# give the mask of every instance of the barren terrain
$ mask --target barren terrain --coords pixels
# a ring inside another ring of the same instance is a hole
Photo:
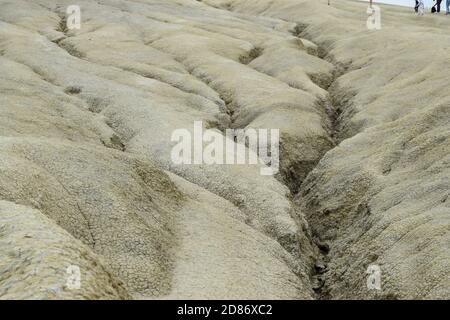
[[[0,299],[346,299],[449,299],[450,289],[450,18],[440,15],[418,17],[407,8],[382,6],[382,30],[367,30],[367,4],[354,1],[294,0],[0,0]],[[192,132],[196,120],[220,134],[231,128],[280,129],[280,172],[273,176],[261,175],[259,165],[175,165],[171,159],[172,133],[182,127]],[[66,7],[76,4],[82,9],[80,30],[67,29]],[[381,290],[370,290],[367,285],[368,266],[377,265],[381,271]],[[74,291],[67,286],[67,267],[80,266],[82,287]]]

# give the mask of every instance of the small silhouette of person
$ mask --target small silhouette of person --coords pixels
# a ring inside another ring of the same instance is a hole
[[[436,3],[432,8],[432,13],[440,13],[442,0],[432,0],[436,2]]]

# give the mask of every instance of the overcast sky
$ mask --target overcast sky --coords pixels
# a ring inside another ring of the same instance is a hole
[[[413,0],[374,0],[374,3],[378,2],[379,3],[385,3],[398,5],[407,6],[413,7],[415,5],[415,1]],[[425,0],[425,5],[429,7],[433,6],[435,2],[432,1],[434,0]],[[446,7],[445,6],[445,0],[443,0],[442,4],[442,8]],[[365,1],[369,2],[370,1],[366,0]],[[360,0],[360,1],[364,1],[365,0]]]

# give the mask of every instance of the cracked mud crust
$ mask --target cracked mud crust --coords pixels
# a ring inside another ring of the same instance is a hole
[[[440,16],[417,18],[404,8],[382,7],[383,29],[370,33],[365,26],[366,4],[350,1],[293,0],[133,0],[78,1],[82,11],[81,30],[69,30],[66,25],[69,0],[0,0],[0,270],[0,299],[146,299],[163,298],[218,299],[450,299],[450,200],[450,95],[448,85],[450,70],[450,21]],[[195,120],[220,133],[231,128],[280,129],[280,172],[274,176],[260,176],[260,165],[175,165],[171,160],[171,133],[178,128],[192,131]],[[66,268],[78,264],[83,278],[80,291],[68,291]],[[368,265],[377,264],[382,271],[381,290],[369,290],[366,285]]]

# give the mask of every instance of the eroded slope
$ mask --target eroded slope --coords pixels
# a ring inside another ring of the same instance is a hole
[[[332,72],[332,65],[314,56],[314,45],[307,41],[303,42],[288,31],[295,25],[278,20],[236,15],[192,1],[143,2],[127,1],[81,2],[84,26],[78,31],[69,31],[64,26],[64,12],[70,1],[5,1],[1,15],[0,44],[2,76],[2,173],[0,194],[3,199],[38,209],[101,255],[135,298],[164,297],[265,298],[310,298],[314,296],[310,280],[318,249],[311,239],[308,225],[297,205],[292,202],[289,186],[293,191],[332,143],[327,130],[325,112],[316,102],[318,97],[325,95],[324,89],[312,81],[318,74]],[[180,127],[192,131],[194,121],[203,121],[204,125],[220,132],[227,128],[280,128],[282,135],[282,163],[280,176],[261,176],[258,166],[215,165],[177,166],[170,159],[171,133]],[[291,58],[299,74],[289,73],[289,66],[280,55],[280,67],[266,70],[261,66],[278,54]],[[290,155],[290,150],[301,150],[301,144],[313,151]],[[162,169],[172,172],[169,179]]]
[[[333,2],[331,6],[311,1],[207,1],[209,4],[248,14],[259,14],[298,23],[295,33],[317,43],[322,56],[336,65],[344,66],[343,72],[328,89],[333,110],[335,136],[341,143],[326,155],[301,186],[297,200],[306,213],[314,234],[322,241],[329,252],[324,258],[328,265],[326,270],[319,270],[324,284],[320,291],[321,296],[327,298],[448,298],[450,285],[448,269],[450,261],[449,237],[450,233],[448,196],[450,183],[449,163],[450,147],[450,96],[448,88],[449,60],[449,20],[441,16],[428,16],[423,18],[412,16],[406,9],[382,6],[382,29],[372,33],[365,29],[365,4],[345,1]],[[378,265],[382,272],[382,291],[366,290],[367,269],[370,264]]]
[[[365,5],[343,0],[328,7],[325,1],[262,0],[78,1],[82,9],[82,29],[69,31],[65,26],[65,10],[72,1],[3,1],[0,16],[0,200],[20,204],[18,211],[39,212],[53,220],[52,228],[65,230],[88,246],[126,289],[107,290],[95,298],[231,298],[437,298],[448,297],[449,235],[449,153],[448,36],[443,33],[449,22],[440,18],[415,20],[403,10],[391,8],[383,15],[383,29],[375,33],[365,30]],[[174,165],[170,159],[172,131],[182,128],[192,132],[194,120],[221,133],[228,128],[275,128],[281,131],[281,167],[278,176],[261,176],[258,165]],[[367,291],[365,270],[371,262],[382,267],[383,291]],[[65,278],[52,279],[60,293],[46,298],[79,298],[64,289]],[[8,292],[21,298],[22,284],[17,280]],[[93,280],[93,286],[102,285],[103,273]],[[41,233],[37,233],[36,244],[48,241]],[[9,260],[5,270],[11,270],[19,260]],[[61,266],[73,257],[61,256]],[[27,297],[42,297],[38,289]]]

